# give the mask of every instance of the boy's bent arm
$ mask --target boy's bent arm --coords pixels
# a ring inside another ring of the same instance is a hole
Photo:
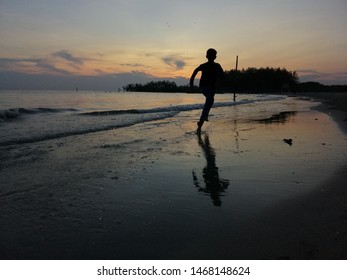
[[[200,70],[199,68],[200,67],[196,68],[192,74],[191,78],[190,79],[190,86],[193,87],[194,83],[194,81],[195,77]]]
[[[225,79],[226,77],[225,73],[222,67],[219,65],[218,76],[220,79]]]
[[[219,66],[219,75],[221,78],[225,78],[225,73],[222,67],[221,66],[220,64]]]

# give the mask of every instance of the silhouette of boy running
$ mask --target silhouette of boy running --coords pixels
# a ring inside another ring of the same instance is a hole
[[[192,88],[194,84],[194,80],[196,75],[200,71],[202,72],[199,87],[201,88],[202,92],[206,99],[205,102],[200,119],[197,123],[198,127],[197,132],[200,133],[202,125],[203,125],[204,121],[208,121],[208,117],[210,110],[213,105],[214,101],[214,97],[216,90],[216,86],[217,78],[220,77],[222,78],[224,76],[224,72],[220,64],[214,62],[217,56],[217,51],[211,48],[207,50],[206,57],[209,61],[203,64],[202,64],[195,69],[190,79],[190,87]]]

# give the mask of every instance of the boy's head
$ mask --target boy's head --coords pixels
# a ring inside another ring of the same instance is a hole
[[[206,58],[210,61],[214,61],[216,59],[217,55],[217,51],[215,49],[211,48],[207,50],[206,54]]]

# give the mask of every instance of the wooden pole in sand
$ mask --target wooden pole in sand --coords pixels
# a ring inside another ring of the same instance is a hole
[[[236,70],[235,74],[237,75],[237,72],[236,74],[238,67],[238,54],[236,57],[236,63],[235,72]],[[233,99],[235,102],[236,98],[236,91],[234,91],[234,95]]]

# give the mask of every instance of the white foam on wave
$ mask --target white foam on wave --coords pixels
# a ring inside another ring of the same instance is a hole
[[[7,120],[15,119],[21,116],[38,114],[55,113],[74,112],[78,110],[76,109],[66,109],[46,108],[29,108],[31,109],[25,108],[12,108],[10,109],[0,110],[0,120],[6,121]]]
[[[154,121],[176,116],[175,115],[179,113],[174,111],[175,112],[168,112],[147,114],[139,115],[136,117],[129,117],[121,118],[116,120],[108,118],[108,119],[103,118],[100,122],[93,122],[92,120],[81,122],[76,119],[73,125],[67,126],[54,127],[50,129],[44,130],[31,131],[30,136],[26,137],[25,136],[17,137],[11,137],[6,140],[0,141],[0,146],[6,146],[18,144],[32,143],[37,142],[61,138],[70,136],[81,135],[98,132],[110,130],[120,128],[132,126],[141,123]]]
[[[6,111],[6,119],[12,113],[15,117],[21,114],[25,114],[25,118],[21,118],[15,122],[5,122],[3,127],[4,131],[8,131],[8,133],[0,133],[0,146],[5,146],[17,144],[31,143],[61,138],[70,136],[87,134],[121,128],[143,123],[155,121],[173,117],[182,112],[201,110],[204,104],[198,104],[189,104],[143,109],[131,109],[117,110],[99,111],[99,110],[81,114],[79,110],[71,109],[52,109],[46,108],[9,110]],[[238,106],[260,102],[273,100],[277,100],[284,97],[270,96],[260,96],[253,99],[244,99],[236,102],[232,101],[216,102],[213,107],[216,108]],[[56,114],[67,111],[71,111],[71,114]]]

